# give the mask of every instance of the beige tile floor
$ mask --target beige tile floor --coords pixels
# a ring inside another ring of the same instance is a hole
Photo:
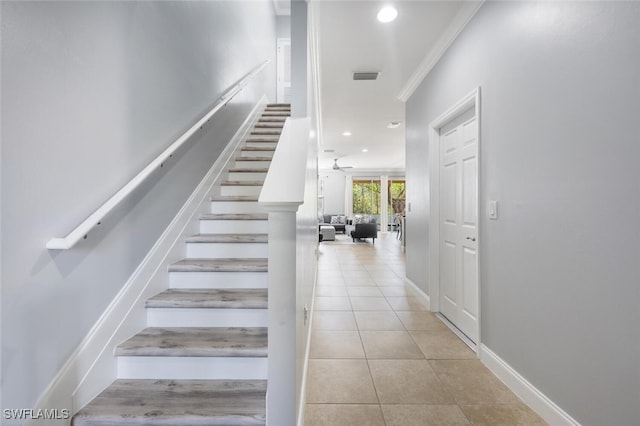
[[[320,243],[318,282],[315,298],[306,399],[305,426],[356,426],[499,425],[542,425],[547,424],[524,404],[485,367],[471,350],[436,317],[425,308],[404,283],[405,259],[399,242],[393,233],[382,234],[373,246],[370,241],[353,243],[347,236],[338,235],[335,242]]]

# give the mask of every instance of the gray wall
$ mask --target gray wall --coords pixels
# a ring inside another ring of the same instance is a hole
[[[276,30],[278,38],[291,38],[291,17],[288,15],[284,16],[276,16]]]
[[[270,0],[250,2],[2,2],[2,86],[1,181],[2,223],[2,408],[30,408],[122,287],[262,95],[275,99],[275,57],[276,21]],[[64,236],[203,115],[230,86],[268,57],[272,62],[264,73],[211,121],[209,125],[81,243],[67,252],[46,251],[45,244],[50,238]]]
[[[413,207],[407,222],[407,277],[427,290],[425,263],[428,254],[429,208],[426,189],[428,181],[428,124],[476,86],[481,86],[480,190],[482,342],[573,417],[584,425],[633,425],[640,419],[640,331],[640,244],[640,188],[638,106],[640,82],[640,2],[486,2],[407,104],[407,171],[409,198]],[[498,221],[487,220],[487,200],[500,200]]]
[[[309,61],[307,38],[308,7],[305,0],[292,0],[291,5],[290,29],[291,41],[291,117],[306,117],[308,109],[309,74],[307,66]]]
[[[342,172],[336,172],[332,170],[321,170],[319,178],[322,182],[324,214],[346,214],[345,205],[345,195],[346,175]]]

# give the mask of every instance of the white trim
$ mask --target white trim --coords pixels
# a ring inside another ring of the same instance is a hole
[[[506,362],[484,345],[479,345],[479,350],[480,360],[512,391],[548,423],[555,426],[565,425],[570,426],[580,426],[580,424],[522,376]]]
[[[286,120],[279,139],[278,146],[274,154],[260,194],[258,203],[269,211],[296,211],[304,201],[305,181],[310,132],[310,118],[290,118]],[[283,188],[288,188],[284,192]]]
[[[316,266],[314,278],[314,282],[311,299],[311,305],[308,312],[309,318],[306,343],[305,354],[303,362],[303,366],[301,386],[299,397],[299,401],[297,421],[297,426],[304,426],[304,422],[306,401],[306,388],[308,373],[308,368],[310,356],[310,350],[313,327],[313,321],[315,313],[315,295],[317,287],[318,268]],[[319,254],[316,246],[316,256]]]
[[[320,147],[324,144],[323,133],[322,95],[322,81],[320,63],[320,45],[321,43],[319,35],[318,12],[317,13],[318,2],[310,0],[308,12],[310,26],[308,30],[309,61],[311,65],[311,83],[309,90],[314,91],[312,98],[315,102],[314,109],[316,122],[315,127],[317,142],[318,152],[320,152]]]
[[[353,217],[353,177],[350,175],[345,175],[345,192],[344,197],[345,213],[347,217]]]
[[[413,93],[435,66],[450,46],[482,5],[485,0],[477,0],[464,2],[463,6],[452,20],[436,43],[436,45],[431,49],[405,84],[397,97],[403,102],[407,102]]]
[[[406,170],[403,168],[383,168],[371,169],[367,168],[349,169],[339,171],[335,171],[331,168],[325,168],[323,169],[319,169],[319,173],[341,173],[348,176],[361,177],[367,177],[374,176],[387,175],[391,178],[392,177],[404,177]]]
[[[389,205],[390,201],[388,196],[389,194],[389,175],[382,175],[379,177],[380,181],[380,231],[386,233],[388,229],[389,221]]]
[[[65,237],[59,238],[53,238],[46,243],[46,248],[50,250],[66,250],[71,248],[82,239],[107,215],[126,198],[166,161],[198,131],[202,129],[219,110],[223,107],[238,93],[247,85],[249,81],[263,69],[271,60],[267,60],[255,68],[222,96],[218,101],[215,106],[134,177]]]
[[[35,408],[67,407],[75,413],[90,401],[117,377],[117,359],[112,355],[116,345],[142,328],[146,325],[146,315],[143,304],[146,298],[168,287],[169,278],[166,271],[169,264],[183,257],[184,249],[183,238],[197,227],[197,217],[208,209],[209,203],[209,196],[213,187],[221,178],[226,166],[251,128],[266,101],[264,96],[257,104],[208,172],[164,232],[78,347],[63,366],[36,403]]]
[[[467,336],[443,315],[439,312],[435,312],[435,316],[453,333],[474,352],[479,357],[477,346],[474,342],[470,340]]]
[[[429,295],[427,294],[420,288],[411,280],[407,277],[405,277],[405,283],[410,286],[411,291],[413,291],[415,296],[422,300],[427,309],[431,311],[431,299]]]
[[[440,214],[439,210],[440,202],[440,141],[439,129],[450,120],[471,107],[475,107],[475,117],[477,122],[478,160],[477,198],[478,208],[481,197],[479,181],[480,177],[480,146],[481,142],[480,133],[481,126],[480,87],[477,87],[453,105],[429,124],[429,195],[429,201],[430,211],[428,219],[430,223],[428,241],[428,280],[429,294],[431,298],[431,311],[440,312],[439,299],[440,301],[439,280],[440,272],[439,267],[440,249]],[[480,271],[481,257],[480,242],[478,248],[478,269],[477,273],[478,281],[478,340],[477,345],[481,343],[481,276]],[[478,235],[482,237],[480,219],[478,214]]]

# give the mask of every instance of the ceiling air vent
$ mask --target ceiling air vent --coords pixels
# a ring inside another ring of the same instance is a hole
[[[353,80],[377,80],[378,76],[379,76],[379,72],[354,72],[353,75]]]

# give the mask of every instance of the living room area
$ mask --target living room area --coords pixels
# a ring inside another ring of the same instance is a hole
[[[320,241],[335,241],[338,236],[345,236],[344,240],[349,240],[353,242],[364,240],[374,244],[379,232],[386,233],[394,233],[397,239],[402,240],[406,198],[406,186],[403,174],[399,171],[358,172],[348,173],[342,170],[321,170],[318,182],[318,218]]]

